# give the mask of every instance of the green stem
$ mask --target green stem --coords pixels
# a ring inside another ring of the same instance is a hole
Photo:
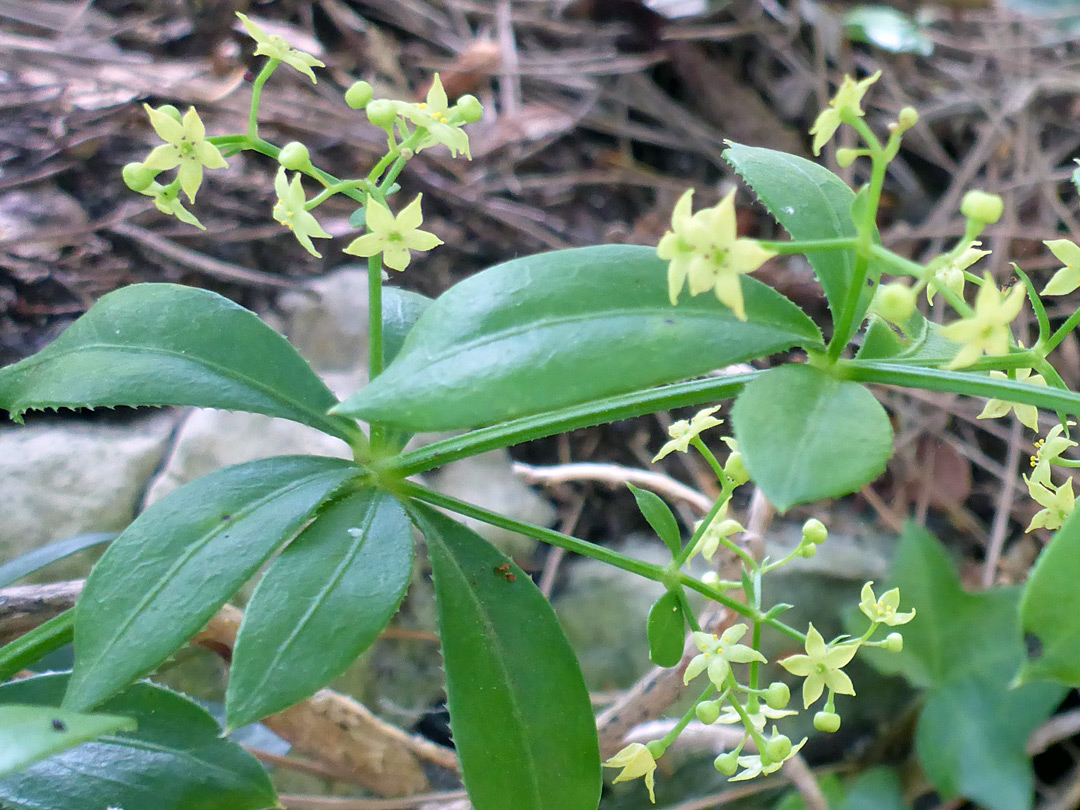
[[[56,616],[6,645],[0,649],[0,681],[5,681],[47,655],[71,642],[73,638],[74,607]]]
[[[714,454],[708,448],[704,443],[700,436],[696,435],[691,438],[691,443],[705,459],[712,469],[720,482],[726,488],[729,482],[728,477]]]
[[[678,598],[685,617],[692,631],[697,632],[701,629],[693,610],[683,588],[679,587],[675,592]]]
[[[759,240],[758,244],[763,248],[781,255],[798,254],[817,251],[827,251],[853,249],[857,244],[857,239],[852,237],[838,237],[838,238],[815,240],[766,241]]]
[[[1064,340],[1066,336],[1080,324],[1080,310],[1077,310],[1061,325],[1045,343],[1042,347],[1042,351],[1045,356],[1052,352]]]
[[[913,261],[900,256],[879,245],[872,245],[870,251],[872,256],[897,272],[893,274],[909,275],[921,280],[926,280],[927,272],[925,267]],[[964,301],[962,297],[949,288],[942,286],[935,288],[959,314],[966,317],[971,315],[974,310]],[[976,283],[981,283],[983,279],[975,278]]]
[[[695,716],[697,705],[709,698],[716,691],[716,687],[711,683],[693,703],[674,727],[662,738],[658,742],[666,750],[678,737]]]
[[[753,713],[757,712],[759,705],[759,696],[756,691],[759,690],[759,676],[760,662],[755,660],[749,663],[749,686],[752,691],[749,696],[748,703]],[[762,626],[760,621],[754,621],[752,624],[752,648],[760,653],[761,646],[761,632]],[[760,605],[755,606],[760,609]]]
[[[699,542],[711,523],[730,498],[730,492],[722,492],[715,500],[709,510],[699,523],[689,540],[674,558],[670,566],[673,571],[680,571],[682,567],[690,557]]]
[[[382,373],[384,366],[383,324],[382,305],[382,266],[381,253],[368,258],[369,359],[369,380],[373,380]],[[381,425],[371,423],[370,428],[370,440],[373,454],[376,458],[381,450],[385,431]]]
[[[266,63],[253,82],[248,124],[248,137],[253,140],[258,140],[258,114],[263,86],[279,65],[281,60],[270,58]]]
[[[727,677],[728,689],[732,694],[732,698],[729,702],[739,715],[745,730],[751,737],[754,741],[760,754],[764,752],[766,743],[763,735],[757,731],[746,709],[736,696],[736,692],[738,685],[733,672],[729,670]],[[753,700],[754,696],[751,694],[749,699]]]

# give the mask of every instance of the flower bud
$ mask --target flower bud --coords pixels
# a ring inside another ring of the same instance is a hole
[[[460,97],[456,103],[455,108],[461,119],[465,123],[474,123],[480,120],[483,116],[483,107],[479,100],[474,96],[469,93]]]
[[[891,323],[898,324],[905,323],[914,313],[916,305],[916,296],[912,288],[901,282],[895,282],[880,286],[874,309],[880,316]]]
[[[182,116],[179,110],[173,105],[167,104],[160,107],[156,108],[158,113],[163,113],[167,115],[178,123],[182,123]]]
[[[278,159],[280,165],[289,170],[296,171],[301,171],[311,167],[310,155],[306,146],[299,142],[295,141],[287,144],[281,149]]]
[[[815,728],[819,731],[827,733],[834,733],[840,728],[841,722],[840,716],[836,712],[820,711],[815,714],[813,723]]]
[[[720,577],[717,571],[706,571],[701,577],[701,582],[706,585],[712,587],[718,586],[720,582]]]
[[[765,699],[766,705],[775,710],[779,710],[783,709],[787,706],[790,699],[790,690],[787,684],[778,681],[771,683],[766,692]]]
[[[646,748],[654,760],[658,760],[663,756],[666,751],[667,747],[661,740],[655,740],[646,744]]]
[[[731,776],[735,774],[738,769],[738,756],[736,752],[732,751],[718,756],[714,761],[714,767],[720,773],[726,776]]]
[[[766,757],[772,762],[781,762],[785,760],[792,750],[792,744],[790,738],[783,734],[778,735],[774,734],[767,742],[763,754],[763,761]]]
[[[886,637],[884,647],[887,651],[897,653],[902,651],[903,647],[903,636],[898,632],[892,632]]]
[[[986,225],[995,224],[1003,214],[1004,204],[1002,198],[998,195],[976,190],[972,190],[966,193],[961,202],[961,213],[967,218]]]
[[[812,544],[818,545],[824,542],[828,536],[828,530],[820,520],[813,518],[806,521],[802,528],[802,535]]]
[[[384,129],[388,129],[392,127],[397,118],[397,109],[393,103],[386,99],[378,99],[370,102],[366,108],[367,117],[373,125]]]
[[[808,559],[816,556],[817,550],[817,546],[811,543],[802,546],[799,553],[801,557]]]
[[[843,147],[836,150],[836,159],[838,164],[841,168],[845,168],[851,165],[860,155],[860,151],[856,149]]]
[[[415,155],[414,150],[409,148],[402,148],[399,153],[399,156],[405,160],[411,160]]]
[[[149,188],[156,178],[158,171],[150,168],[139,162],[133,162],[125,165],[122,170],[122,176],[125,183],[129,189],[135,192],[142,192]]]
[[[705,701],[697,704],[695,711],[697,717],[700,722],[706,725],[711,725],[719,718],[720,712],[718,701]]]
[[[919,116],[914,107],[906,106],[900,110],[898,117],[898,125],[904,130],[909,130],[917,124]]]
[[[737,487],[749,481],[749,475],[744,465],[741,452],[735,451],[730,454],[723,469],[725,474]]]
[[[366,108],[373,98],[373,88],[367,81],[358,81],[349,87],[345,94],[345,101],[348,106],[354,110],[358,110]]]

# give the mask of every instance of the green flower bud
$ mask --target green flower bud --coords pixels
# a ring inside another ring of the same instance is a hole
[[[182,123],[182,116],[179,110],[173,105],[167,104],[160,107],[156,108],[157,112],[163,113],[167,115],[178,123]]]
[[[295,141],[287,144],[281,149],[278,159],[280,165],[289,170],[298,171],[309,169],[311,165],[309,150],[304,144]]]
[[[860,150],[842,147],[837,149],[836,154],[836,159],[839,166],[845,168],[851,165],[860,155]]]
[[[790,698],[790,690],[787,684],[778,681],[771,683],[766,692],[765,699],[766,705],[775,710],[782,710],[788,705]]]
[[[749,475],[744,465],[742,453],[735,451],[730,454],[723,469],[725,474],[737,487],[749,481]]]
[[[658,760],[663,756],[666,751],[667,747],[661,740],[655,740],[646,744],[646,747],[654,760]]]
[[[135,192],[141,192],[147,190],[154,181],[159,171],[150,168],[139,162],[133,162],[125,165],[122,170],[122,176],[125,183],[129,189]]]
[[[902,651],[903,647],[903,636],[898,632],[892,632],[886,637],[884,647],[887,651],[897,653]]]
[[[802,546],[799,553],[804,558],[808,559],[816,556],[817,550],[817,546],[811,543]]]
[[[815,728],[819,731],[827,733],[834,733],[840,728],[841,722],[840,716],[836,712],[820,711],[815,714],[813,723]]]
[[[995,224],[1003,214],[1004,204],[1003,199],[998,195],[976,190],[968,192],[963,198],[961,204],[961,213],[967,218],[986,225]]]
[[[790,753],[792,748],[791,740],[785,735],[775,735],[767,741],[762,759],[768,758],[772,762],[781,762],[785,760]]]
[[[392,127],[397,118],[397,109],[391,101],[384,99],[378,99],[370,102],[366,108],[367,117],[373,125],[384,129],[388,129]]]
[[[706,725],[710,725],[716,722],[720,714],[720,708],[717,701],[705,701],[697,704],[695,711],[697,717],[699,721]]]
[[[358,81],[349,87],[345,94],[345,101],[348,106],[353,109],[358,110],[366,108],[373,99],[373,88],[367,81]]]
[[[880,316],[891,323],[898,324],[905,323],[914,313],[916,305],[916,295],[912,288],[901,282],[894,282],[880,286],[876,299],[874,309]]]
[[[714,766],[717,771],[726,776],[731,776],[735,774],[738,769],[738,756],[736,752],[732,751],[718,756],[714,761]]]
[[[917,124],[919,116],[917,111],[912,107],[908,106],[901,109],[898,116],[898,125],[904,130],[909,130]]]
[[[464,123],[474,123],[479,121],[483,116],[483,107],[479,100],[474,96],[469,93],[460,97],[455,105],[455,109]]]
[[[706,571],[701,577],[701,581],[702,583],[711,587],[716,587],[720,582],[720,577],[717,571]]]
[[[802,528],[802,536],[812,544],[818,545],[824,542],[828,536],[828,530],[820,520],[812,518],[806,521]]]
[[[411,160],[415,155],[414,149],[406,148],[402,148],[399,153],[399,156],[406,160]]]

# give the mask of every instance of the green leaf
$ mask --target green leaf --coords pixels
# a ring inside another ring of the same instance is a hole
[[[51,653],[71,643],[73,639],[74,608],[70,608],[27,632],[0,648],[0,682],[7,680]]]
[[[0,806],[14,810],[105,810],[108,806],[130,810],[259,810],[277,806],[276,796],[264,768],[237,744],[220,737],[221,727],[201,708],[180,695],[148,683],[137,683],[103,705],[103,711],[128,717],[138,724],[137,730],[99,738],[35,764],[20,773],[0,780]],[[67,685],[67,674],[51,674],[0,685],[0,704],[28,704],[45,707],[58,707]]]
[[[669,548],[673,555],[678,555],[682,548],[681,536],[677,520],[668,506],[660,497],[653,492],[641,489],[628,483],[628,487],[634,496],[640,511],[657,535]]]
[[[82,714],[51,707],[10,704],[0,704],[0,778],[25,769],[33,763],[107,734],[135,729],[136,723],[132,718],[101,714]]]
[[[840,810],[910,810],[910,804],[903,799],[903,787],[899,773],[893,768],[878,766],[859,775],[846,786],[846,794],[838,806]]]
[[[662,667],[673,667],[678,665],[682,659],[685,640],[686,625],[681,602],[677,593],[669,591],[660,597],[650,610],[647,625],[647,635],[651,662]]]
[[[325,414],[338,401],[289,343],[249,311],[213,292],[171,284],[136,284],[104,296],[50,345],[31,357],[0,370],[0,404],[16,421],[29,409],[183,405],[255,412],[304,423],[348,441],[358,430],[350,421]]]
[[[862,344],[856,354],[856,358],[862,360],[880,360],[891,359],[902,353],[908,346],[907,342],[901,337],[889,323],[875,314],[871,314]]]
[[[470,798],[476,810],[596,810],[601,792],[600,760],[593,712],[579,666],[550,605],[522,569],[473,532],[425,506],[412,502],[407,508],[426,539],[433,570],[446,675],[451,727]]]
[[[869,43],[889,53],[911,53],[927,57],[934,52],[934,43],[922,31],[916,22],[908,15],[892,7],[881,5],[862,5],[849,10],[844,17],[845,28],[848,36],[852,41]]]
[[[856,195],[843,180],[825,168],[806,159],[774,150],[731,143],[723,155],[759,198],[761,202],[794,239],[798,241],[856,237],[856,229],[849,214]],[[806,256],[823,288],[834,319],[840,315],[856,269],[854,250],[842,251],[810,251]],[[855,323],[859,323],[871,297],[869,287],[862,296]]]
[[[852,493],[882,474],[892,451],[892,429],[887,414],[872,394],[859,384],[835,379],[818,369],[803,365],[786,365],[769,371],[749,384],[737,398],[732,410],[732,423],[749,475],[773,504],[782,511],[794,505]]]
[[[614,245],[561,251],[514,260],[470,277],[447,291],[418,319],[399,355],[381,375],[334,411],[408,429],[430,431],[472,427],[559,408],[701,374],[729,364],[769,354],[795,345],[820,346],[820,333],[803,312],[773,289],[743,276],[748,322],[741,322],[712,295],[702,295],[669,305],[665,263],[648,247]]]
[[[1080,589],[1076,586],[1080,579],[1080,512],[1074,511],[1041,554],[1031,572],[1023,591],[1020,608],[1021,626],[1024,636],[1026,654],[1019,675],[1021,683],[1044,678],[1072,685],[1080,684],[1080,625],[1075,618],[1080,615]]]
[[[890,325],[876,315],[872,315],[865,339],[856,356],[857,360],[888,360],[893,363],[904,363],[933,366],[946,363],[956,356],[960,346],[942,336],[940,326],[929,321],[916,310],[903,326],[904,338],[899,337]]]
[[[384,360],[390,363],[398,354],[407,336],[417,321],[432,304],[432,299],[419,293],[391,286],[383,286],[382,292]]]
[[[841,808],[845,797],[845,788],[839,777],[834,774],[827,774],[818,779],[818,785],[827,802],[829,808]],[[776,804],[774,810],[806,810],[807,806],[801,794],[796,790],[791,790]]]
[[[95,706],[156,667],[205,624],[214,613],[269,557],[307,521],[318,505],[345,481],[359,473],[357,466],[341,460],[309,456],[268,458],[226,468],[189,483],[148,508],[116,539],[93,569],[75,609],[75,664],[66,706],[80,711]]]
[[[305,698],[337,677],[376,639],[400,605],[409,584],[413,551],[412,529],[400,505],[391,495],[365,488],[327,506],[305,530],[285,548],[263,577],[248,604],[234,651],[226,701],[228,727],[237,728],[284,709]]]
[[[32,549],[5,563],[0,566],[0,588],[5,588],[23,578],[44,568],[53,563],[66,558],[80,551],[110,542],[119,535],[115,532],[104,532],[79,535]]]

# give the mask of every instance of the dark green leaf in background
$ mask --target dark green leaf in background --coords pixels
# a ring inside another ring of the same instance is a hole
[[[602,789],[597,735],[591,704],[578,663],[551,607],[527,574],[474,532],[425,506],[413,503],[407,508],[426,539],[434,577],[445,668],[451,728],[472,805],[479,810],[596,810]]]
[[[33,356],[0,370],[0,406],[17,418],[30,409],[160,405],[185,405],[254,412],[304,423],[348,441],[356,429],[348,420],[325,415],[338,400],[288,342],[249,311],[213,292],[172,284],[136,284],[105,295],[55,341]]]
[[[677,520],[665,502],[655,493],[627,484],[634,496],[639,509],[657,535],[668,547],[674,555],[678,555],[682,547],[681,537]]]
[[[856,383],[836,379],[811,366],[787,365],[772,369],[749,384],[739,395],[732,410],[732,423],[747,470],[755,483],[781,512],[794,505],[852,493],[882,474],[892,451],[892,427],[885,411],[868,389]]]
[[[854,42],[866,42],[891,53],[909,53],[925,56],[930,55],[934,49],[934,43],[922,30],[912,17],[897,9],[883,5],[861,5],[847,11],[844,17],[845,26],[848,37]]]
[[[348,461],[310,456],[293,456],[259,460],[219,470],[185,485],[148,508],[116,539],[92,571],[76,607],[75,664],[66,706],[78,710],[92,708],[159,664],[202,627],[220,607],[304,523],[323,500],[360,470]]]
[[[82,714],[51,707],[28,705],[0,704],[0,778],[24,769],[33,763],[107,734],[135,729],[136,723],[131,718],[102,714]]]
[[[650,660],[655,664],[662,667],[675,667],[682,661],[686,632],[686,625],[681,602],[677,593],[669,591],[660,597],[650,610],[647,625],[647,638],[649,645]]]
[[[795,345],[820,346],[820,333],[807,316],[786,298],[752,278],[742,277],[748,322],[741,322],[712,295],[686,296],[673,308],[667,298],[667,266],[650,247],[608,245],[547,253],[507,262],[470,277],[447,291],[419,318],[399,354],[382,375],[337,408],[336,412],[416,431],[431,431],[474,427],[703,374],[726,365],[770,354]]]
[[[200,707],[174,692],[146,683],[135,684],[104,704],[101,711],[133,719],[138,729],[91,741],[39,762],[21,772],[0,779],[0,806],[14,810],[104,810],[110,806],[124,810],[262,810],[278,806],[276,796],[263,766],[237,744],[221,738],[219,725]],[[0,685],[0,705],[27,704],[58,707],[67,685],[67,674],[50,674]]]
[[[399,503],[391,495],[367,488],[347,496],[325,508],[270,566],[252,595],[235,646],[227,693],[227,723],[232,729],[253,722],[302,700],[337,677],[375,640],[400,605],[410,579],[413,551],[412,527]]]

